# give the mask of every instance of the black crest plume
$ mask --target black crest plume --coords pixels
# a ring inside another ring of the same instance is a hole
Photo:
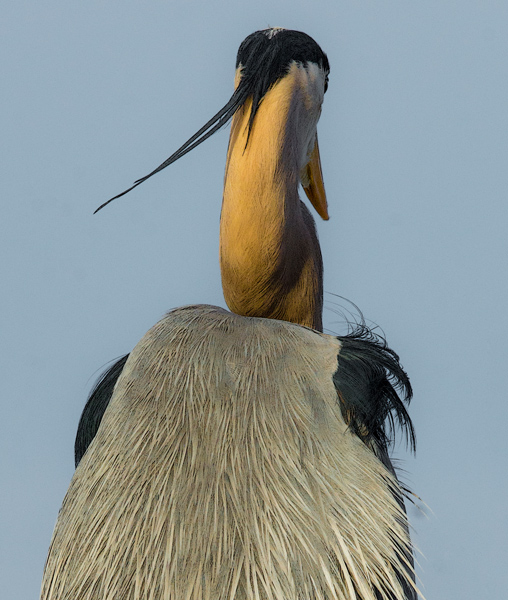
[[[304,32],[274,28],[255,32],[247,37],[240,46],[237,57],[236,67],[241,69],[242,76],[239,84],[228,102],[202,127],[177,150],[154,170],[145,176],[135,181],[131,187],[105,202],[95,210],[94,214],[116,199],[121,197],[198,146],[226,124],[250,96],[253,100],[249,123],[249,133],[250,133],[255,116],[263,97],[276,82],[285,75],[293,61],[302,63],[313,62],[321,66],[328,75],[329,65],[327,57],[315,41]]]
[[[247,37],[240,46],[237,56],[236,67],[242,67],[242,80],[240,85],[248,90],[248,97],[252,96],[252,107],[249,122],[249,134],[259,106],[264,96],[277,81],[284,77],[293,62],[304,64],[311,62],[317,64],[328,74],[330,69],[328,59],[326,55],[312,38],[303,32],[276,28],[255,32]]]

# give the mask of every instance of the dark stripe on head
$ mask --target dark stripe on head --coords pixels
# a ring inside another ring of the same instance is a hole
[[[256,113],[263,98],[270,88],[288,73],[293,61],[304,65],[308,62],[313,62],[322,68],[328,76],[330,68],[327,56],[313,39],[303,32],[278,28],[272,28],[255,32],[247,37],[240,46],[237,56],[236,68],[241,68],[242,78],[239,86],[247,90],[247,97],[252,96],[252,107],[249,122],[249,134],[251,129]]]

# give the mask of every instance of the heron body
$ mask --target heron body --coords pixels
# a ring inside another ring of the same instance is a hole
[[[76,470],[59,515],[45,569],[41,600],[151,599],[158,600],[412,600],[416,599],[411,545],[401,489],[388,457],[389,426],[398,421],[413,439],[412,426],[397,388],[411,398],[410,384],[393,351],[364,327],[342,338],[322,334],[322,259],[312,216],[297,195],[300,182],[318,213],[328,219],[316,132],[329,70],[328,60],[314,40],[300,32],[272,29],[252,34],[239,47],[234,95],[220,112],[157,169],[134,184],[133,188],[182,156],[232,118],[220,227],[220,259],[224,296],[233,313],[203,304],[172,310],[150,330],[129,355],[118,360],[97,384],[83,412],[76,440]]]
[[[46,568],[42,599],[88,600],[121,598],[194,599],[377,598],[373,590],[389,584],[395,598],[404,598],[397,575],[408,567],[402,549],[407,545],[403,514],[392,492],[398,485],[376,457],[348,428],[342,417],[333,380],[341,347],[337,338],[281,321],[241,317],[215,307],[197,306],[175,309],[150,330],[131,353],[97,435],[77,469],[60,512]]]

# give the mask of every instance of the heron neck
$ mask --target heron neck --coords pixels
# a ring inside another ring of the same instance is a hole
[[[235,114],[232,124],[226,167],[220,231],[220,258],[223,289],[226,302],[232,311],[242,315],[275,318],[290,321],[322,330],[322,261],[313,218],[298,196],[299,174],[298,161],[299,151],[297,133],[298,103],[293,94],[281,94],[279,88],[277,96],[268,92],[259,108],[247,143],[250,101]]]

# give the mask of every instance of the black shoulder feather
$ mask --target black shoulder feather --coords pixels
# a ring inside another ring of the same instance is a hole
[[[415,449],[416,441],[413,425],[404,404],[409,403],[412,396],[412,388],[408,377],[400,363],[398,355],[388,347],[385,339],[380,335],[375,333],[362,322],[348,335],[338,337],[341,347],[338,357],[338,368],[333,378],[339,397],[344,418],[354,433],[370,446],[375,445],[384,454],[393,443],[396,425],[400,426],[411,449]]]
[[[75,466],[77,467],[88,447],[94,438],[99,428],[102,418],[111,399],[115,385],[121,373],[129,355],[127,354],[119,359],[100,376],[93,388],[90,394],[80,419],[76,436],[74,449],[75,459]]]
[[[397,479],[397,475],[389,456],[389,448],[393,444],[397,425],[401,428],[411,449],[415,449],[416,442],[414,429],[405,405],[412,399],[412,388],[408,377],[400,363],[398,355],[389,348],[384,338],[367,327],[363,320],[346,336],[337,336],[342,346],[338,356],[338,367],[333,377],[344,419],[351,429],[364,443],[370,447],[387,469]],[[408,577],[414,580],[412,552],[402,549],[403,553],[407,560],[407,572],[403,574],[397,572],[396,575],[403,589],[406,600],[417,600],[417,594],[408,581]],[[405,513],[404,498],[407,491],[402,485],[399,490],[393,489],[394,498]],[[377,600],[387,597],[376,588],[374,592]]]

